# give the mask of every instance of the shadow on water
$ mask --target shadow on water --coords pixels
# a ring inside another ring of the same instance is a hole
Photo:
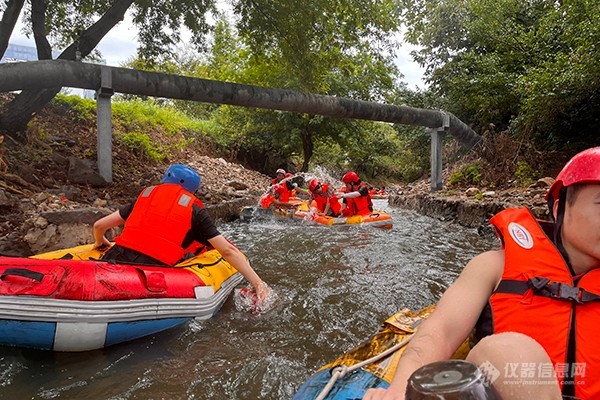
[[[426,217],[405,210],[389,209],[394,219],[393,230],[380,230],[368,227],[329,228],[285,221],[236,222],[220,225],[220,230],[244,251],[259,274],[278,293],[279,301],[275,309],[266,314],[257,316],[236,309],[232,298],[228,299],[221,311],[211,320],[191,323],[147,338],[101,350],[79,354],[53,353],[0,347],[0,398],[13,399],[81,399],[290,399],[299,386],[319,367],[370,336],[386,318],[404,306],[416,310],[437,301],[445,289],[457,276],[468,260],[479,252],[497,247],[497,243],[478,236],[476,231]],[[379,202],[375,207],[386,208],[386,202]]]

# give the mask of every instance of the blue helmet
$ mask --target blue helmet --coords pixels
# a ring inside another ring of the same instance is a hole
[[[193,169],[191,167],[179,164],[174,164],[169,167],[165,172],[163,177],[161,183],[168,183],[177,184],[181,186],[189,192],[193,193],[200,188],[201,178],[199,174]]]

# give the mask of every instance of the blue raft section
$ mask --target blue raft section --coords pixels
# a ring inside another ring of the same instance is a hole
[[[328,400],[354,400],[362,399],[366,391],[371,388],[389,388],[389,383],[369,372],[359,369],[342,378],[337,381],[325,399]],[[316,398],[327,384],[331,377],[331,370],[327,369],[318,372],[308,379],[300,388],[292,400],[312,400]]]

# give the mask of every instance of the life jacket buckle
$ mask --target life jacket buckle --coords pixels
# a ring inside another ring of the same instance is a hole
[[[536,277],[529,279],[529,283],[533,288],[535,291],[540,290],[546,287],[550,280],[549,278],[541,277]]]
[[[579,304],[583,304],[582,298],[582,292],[581,288],[572,286],[567,284],[558,283],[558,289],[556,295],[553,294],[553,297],[561,298],[562,299],[571,300]]]

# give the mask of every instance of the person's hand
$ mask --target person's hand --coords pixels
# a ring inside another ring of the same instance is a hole
[[[386,389],[378,388],[376,389],[368,389],[364,396],[362,400],[404,400],[404,395],[398,396]]]
[[[94,245],[94,249],[101,250],[105,250],[111,247],[111,244],[109,240],[108,240],[104,235],[99,243],[97,241]]]
[[[268,297],[271,290],[266,284],[264,281],[260,281],[257,285],[253,285],[253,287],[258,299],[258,302],[263,304]]]

